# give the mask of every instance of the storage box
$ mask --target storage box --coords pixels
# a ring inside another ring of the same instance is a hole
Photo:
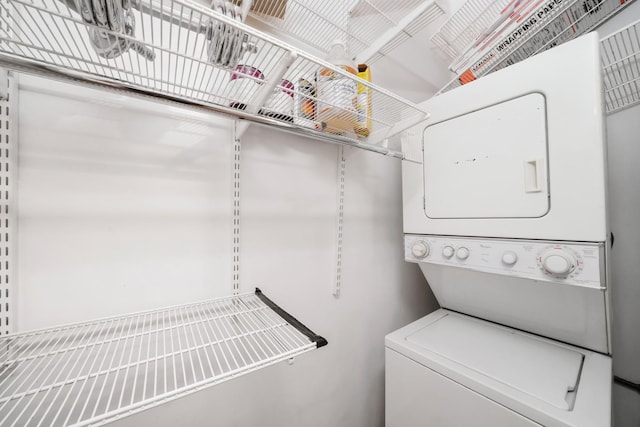
[[[250,11],[258,14],[273,17],[280,19],[283,19],[285,15],[287,3],[288,0],[253,0],[252,7],[251,5]],[[231,2],[241,7],[243,0],[236,0],[231,0]],[[249,0],[244,0],[245,1],[251,1]]]
[[[366,85],[359,83],[357,91],[358,92],[357,101],[357,119],[355,129],[355,133],[360,136],[368,137],[371,131],[371,91]],[[371,75],[369,66],[365,64],[358,64],[358,77],[369,82],[371,81]]]

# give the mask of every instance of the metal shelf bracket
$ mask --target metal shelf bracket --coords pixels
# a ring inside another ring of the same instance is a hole
[[[359,52],[355,59],[357,63],[366,63],[375,55],[384,50],[385,46],[404,32],[406,32],[406,28],[424,13],[435,6],[437,7],[433,1],[427,1],[421,3],[407,14],[396,24],[386,30],[376,39],[372,42],[370,46]]]
[[[297,57],[296,53],[292,51],[288,51],[283,57],[273,71],[272,74],[280,77],[270,78],[267,83],[263,84],[261,88],[257,93],[254,101],[246,110],[246,112],[253,115],[258,114],[260,110],[264,105],[267,100],[273,93],[276,88],[284,78],[286,73]],[[249,126],[250,122],[244,121],[238,122],[236,138],[240,139]]]
[[[430,113],[424,112],[421,114],[413,114],[412,116],[397,123],[388,129],[373,132],[369,137],[368,142],[372,144],[383,145],[391,136],[396,135],[416,125],[430,117]]]

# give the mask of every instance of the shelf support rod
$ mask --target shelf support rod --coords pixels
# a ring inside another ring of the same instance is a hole
[[[297,57],[297,54],[293,51],[288,51],[277,65],[272,73],[272,78],[263,84],[261,88],[255,95],[255,101],[248,105],[245,111],[252,115],[257,115],[269,97],[273,94],[274,89],[279,85],[285,74]],[[249,121],[242,121],[237,124],[236,138],[240,139],[249,126]]]
[[[340,297],[342,273],[343,239],[344,213],[345,191],[346,161],[344,152],[346,147],[342,145],[338,147],[337,170],[337,208],[336,231],[336,265],[335,276],[331,291],[332,295],[336,298]]]
[[[240,214],[241,192],[241,141],[237,134],[237,129],[239,121],[235,120],[233,125],[232,166],[232,209],[233,215],[232,232],[233,236],[232,247],[232,291],[233,295],[238,295],[240,291],[240,248],[241,228],[240,224],[241,218]]]
[[[381,34],[370,46],[359,53],[355,58],[356,63],[361,64],[365,63],[378,52],[388,43],[401,33],[405,31],[405,28],[427,10],[434,5],[434,1],[425,1],[403,17],[398,23]],[[412,36],[408,33],[409,36]]]
[[[421,112],[413,115],[397,123],[390,128],[377,131],[374,131],[368,138],[367,142],[371,144],[382,144],[390,137],[406,130],[429,118],[431,113],[425,112]]]
[[[0,68],[0,101],[3,101],[8,100],[9,90],[8,86],[9,78],[8,70],[5,68]]]
[[[246,18],[248,14],[253,3],[253,0],[242,0],[241,13],[241,21],[244,22],[246,21]]]

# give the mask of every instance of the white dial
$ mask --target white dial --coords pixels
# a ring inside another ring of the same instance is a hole
[[[548,273],[559,276],[563,276],[572,272],[576,266],[576,259],[570,254],[562,250],[551,250],[543,254],[541,261],[543,269]]]
[[[502,262],[505,264],[510,266],[515,264],[518,260],[518,255],[513,251],[507,251],[503,253],[502,258]]]
[[[456,253],[456,257],[461,260],[464,260],[468,258],[470,254],[469,249],[465,247],[461,247],[457,249]]]
[[[442,250],[442,255],[446,258],[450,258],[454,255],[455,251],[453,247],[451,246],[444,246]]]
[[[417,258],[424,258],[429,255],[430,250],[429,246],[426,242],[422,241],[417,241],[419,242],[416,242],[412,245],[411,250],[412,254]]]

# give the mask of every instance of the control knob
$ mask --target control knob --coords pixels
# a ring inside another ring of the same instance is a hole
[[[543,254],[541,258],[541,263],[543,270],[550,274],[557,276],[565,276],[570,273],[575,269],[577,262],[575,257],[565,251],[556,249],[557,250],[551,250]]]
[[[469,257],[470,253],[469,249],[465,247],[461,247],[457,249],[456,253],[456,257],[461,260],[465,260]]]
[[[442,250],[442,254],[444,257],[450,259],[455,253],[454,247],[446,245],[448,246],[444,246]]]
[[[510,266],[514,265],[517,261],[518,259],[518,255],[513,251],[507,251],[503,253],[502,258],[502,262],[506,265]]]
[[[427,257],[430,252],[429,244],[423,241],[417,241],[412,245],[411,250],[412,254],[417,258],[421,259]]]

